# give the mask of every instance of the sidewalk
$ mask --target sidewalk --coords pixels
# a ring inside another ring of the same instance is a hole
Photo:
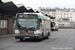
[[[68,28],[64,27],[66,28],[62,27],[64,28],[58,28],[61,29],[75,29],[75,28]]]
[[[0,37],[3,37],[14,36],[14,34],[9,34],[5,35],[0,35]]]

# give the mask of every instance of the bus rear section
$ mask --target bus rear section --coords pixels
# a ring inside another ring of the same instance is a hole
[[[19,14],[17,15],[17,20],[16,21],[15,37],[16,39],[20,39],[21,42],[23,39],[39,39],[42,40],[44,36],[43,36],[44,29],[43,30],[41,30],[40,26],[41,27],[41,24],[40,23],[42,23],[42,20],[39,19],[37,14]],[[43,31],[43,32],[42,31]],[[46,33],[45,33],[46,34]],[[48,37],[48,36],[47,36]]]
[[[59,22],[51,22],[51,31],[54,30],[54,31],[58,31],[59,28],[58,23]]]

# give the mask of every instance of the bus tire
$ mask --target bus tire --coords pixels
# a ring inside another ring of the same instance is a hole
[[[47,39],[49,39],[49,37],[51,34],[49,31],[48,34]]]
[[[47,36],[46,39],[49,39],[49,36]]]
[[[38,40],[41,41],[42,41],[44,37],[44,34],[42,32],[42,37]]]
[[[50,34],[52,33],[48,32],[48,36],[45,38],[48,39],[50,38],[48,37],[52,35]]]
[[[23,41],[23,39],[20,39],[20,41]]]
[[[54,30],[57,31],[57,29]]]
[[[51,32],[48,32],[48,36],[51,36]]]
[[[49,39],[49,36],[48,36],[46,37],[45,38],[45,39]]]
[[[43,39],[44,38],[40,38],[39,41],[42,41]]]

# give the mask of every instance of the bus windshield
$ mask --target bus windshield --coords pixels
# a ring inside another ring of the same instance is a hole
[[[55,27],[55,23],[53,22],[51,22],[51,27]]]
[[[33,27],[37,29],[38,24],[37,23],[37,19],[18,19],[18,24],[21,26],[18,28],[25,27],[28,29]]]

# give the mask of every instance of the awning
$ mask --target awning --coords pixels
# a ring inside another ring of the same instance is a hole
[[[13,13],[24,12],[28,10],[23,6],[22,6],[18,8],[13,2],[10,2],[6,3],[1,3],[0,6],[0,13]]]
[[[4,3],[0,0],[0,13],[3,13],[3,15],[10,15],[15,16],[17,12],[18,13],[30,12],[34,12],[35,11],[31,8],[30,7],[26,8],[24,5],[20,4],[16,4],[12,1]]]

